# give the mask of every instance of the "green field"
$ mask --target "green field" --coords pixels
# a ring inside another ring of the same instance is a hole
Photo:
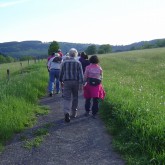
[[[153,49],[115,53],[107,55],[101,56],[101,64],[103,68],[104,72],[104,85],[106,92],[106,98],[102,105],[101,115],[107,126],[109,130],[115,137],[114,145],[126,158],[130,164],[161,164],[165,162],[165,48],[160,48],[156,49]]]
[[[165,48],[158,48],[156,49],[150,49],[117,53],[113,53],[104,55],[99,55],[101,65],[103,69],[103,83],[106,93],[106,99],[101,103],[100,110],[100,114],[108,129],[114,137],[113,143],[115,148],[120,152],[130,165],[149,165],[147,164],[162,165],[165,161]],[[37,116],[47,113],[47,111],[38,105],[38,99],[46,94],[46,90],[48,82],[48,73],[46,67],[46,62],[41,61],[28,65],[24,65],[20,70],[20,63],[6,64],[0,65],[0,76],[1,74],[0,83],[0,148],[3,148],[5,142],[11,138],[13,134],[21,131],[35,123]],[[9,65],[11,69],[11,76],[8,82],[6,78],[6,70]]]

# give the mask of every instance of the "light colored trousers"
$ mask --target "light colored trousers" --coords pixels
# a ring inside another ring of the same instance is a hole
[[[69,115],[71,110],[72,112],[72,114],[76,112],[77,111],[78,103],[78,96],[79,86],[79,82],[77,81],[64,81],[63,99],[63,108],[64,114],[69,113]]]

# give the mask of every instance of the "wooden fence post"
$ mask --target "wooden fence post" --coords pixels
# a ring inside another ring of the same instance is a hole
[[[21,70],[21,75],[23,73],[22,68],[22,62],[20,62]]]
[[[7,69],[7,79],[9,82],[10,78],[10,71],[11,70]]]

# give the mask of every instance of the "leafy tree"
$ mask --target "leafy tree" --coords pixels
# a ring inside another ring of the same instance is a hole
[[[96,46],[95,45],[91,45],[89,46],[88,46],[85,52],[89,55],[91,55],[96,54],[97,50]]]
[[[58,42],[54,41],[50,43],[52,44],[49,45],[48,51],[48,55],[52,54],[53,52],[57,52],[59,48],[59,46]]]
[[[0,63],[5,63],[6,61],[5,57],[2,55],[0,55]]]
[[[98,52],[98,54],[104,54],[105,53],[103,49],[99,49]]]
[[[143,44],[142,49],[148,49],[153,48],[153,45],[146,41],[145,43],[144,41],[144,46]]]
[[[157,47],[165,47],[165,39],[160,39],[159,40],[158,39],[156,43]]]
[[[6,56],[6,59],[7,63],[10,62],[14,62],[16,60],[14,58],[10,56]]]
[[[132,50],[136,50],[135,46],[133,46],[129,49]]]
[[[7,56],[0,54],[0,63],[7,63],[14,62],[14,58],[13,58],[9,56]]]
[[[112,52],[112,48],[111,45],[108,44],[104,44],[100,46],[98,50],[98,52],[99,54],[108,53]]]

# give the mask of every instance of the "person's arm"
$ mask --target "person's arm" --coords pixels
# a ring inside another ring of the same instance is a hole
[[[89,68],[88,70],[88,67],[85,68],[84,77],[84,83],[87,82],[88,72]]]
[[[84,80],[83,71],[81,63],[79,63],[79,70],[78,68],[79,74],[79,91],[81,92],[83,89]]]
[[[79,83],[83,84],[84,80],[83,71],[81,63],[80,62],[78,67],[80,68],[78,68],[79,74]]]
[[[47,64],[48,71],[50,71],[50,69],[51,63],[53,58],[49,59],[49,60]]]
[[[100,78],[102,81],[103,77],[103,71],[100,65]]]
[[[49,73],[48,61],[47,60],[46,66]]]
[[[63,80],[64,68],[63,70],[64,66],[63,68],[64,63],[61,63],[60,69],[59,80],[62,84]]]
[[[49,73],[50,71],[50,62],[48,60],[47,67]]]
[[[103,78],[103,70],[101,70],[100,77],[101,81]]]

